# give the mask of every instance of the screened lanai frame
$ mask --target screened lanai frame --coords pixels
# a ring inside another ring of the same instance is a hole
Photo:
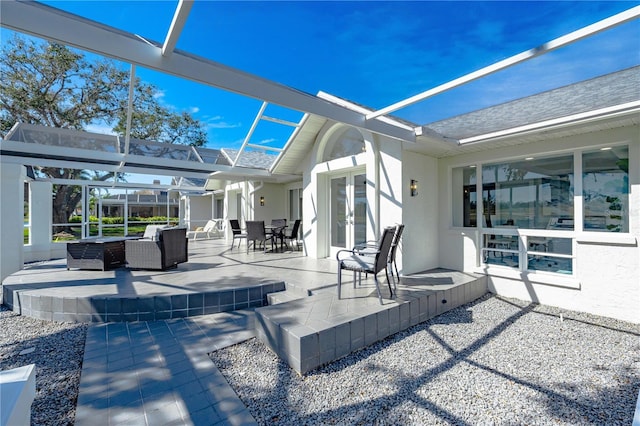
[[[146,141],[132,138],[128,144],[128,155],[125,151],[125,142],[122,137],[69,129],[63,129],[17,122],[0,145],[3,161],[36,166],[49,166],[65,168],[102,170],[112,172],[154,174],[200,178],[206,178],[213,172],[234,173],[245,176],[265,176],[268,172],[263,169],[237,166],[233,167],[220,150],[193,146]]]
[[[262,120],[275,122],[294,127],[293,133],[287,142],[281,156],[287,151],[304,118],[297,124],[262,116],[266,105],[271,104],[308,114],[312,114],[406,142],[417,142],[419,138],[461,145],[462,141],[442,135],[425,127],[408,124],[389,116],[393,112],[465,84],[545,54],[640,17],[640,5],[610,17],[461,77],[375,111],[358,111],[322,97],[309,94],[186,52],[175,50],[176,45],[193,5],[192,1],[179,1],[172,21],[163,44],[39,3],[9,0],[3,2],[0,24],[7,28],[118,60],[131,65],[131,74],[135,76],[135,67],[138,66],[263,101],[263,105],[237,156],[241,156],[244,149],[250,147],[249,140],[256,124]],[[128,127],[124,137],[128,142]],[[129,155],[126,147],[123,155]],[[232,164],[239,163],[236,157]]]
[[[269,121],[293,127],[293,132],[279,157],[286,153],[306,118],[311,114],[410,143],[442,142],[460,147],[476,140],[459,140],[424,127],[398,121],[388,114],[459,86],[547,53],[590,36],[640,17],[640,5],[623,12],[429,90],[376,111],[364,111],[343,105],[340,101],[318,95],[314,96],[191,54],[175,50],[175,46],[193,5],[191,1],[179,1],[174,17],[164,43],[159,43],[40,3],[9,0],[3,2],[0,24],[7,28],[118,60],[131,65],[132,77],[138,66],[263,101],[263,107],[253,122]],[[198,150],[191,158],[191,148],[179,149],[174,153],[179,159],[165,158],[138,154],[144,152],[148,154],[162,152],[164,148],[155,146],[155,142],[143,142],[139,146],[146,147],[134,154],[136,143],[128,139],[128,128],[124,136],[124,143],[114,143],[113,153],[80,148],[56,150],[53,146],[4,140],[0,146],[2,161],[18,164],[32,164],[36,160],[55,166],[200,178],[235,176],[239,179],[272,177],[272,169],[240,167],[239,159],[246,148],[253,148],[250,143],[251,130],[230,166],[207,161],[197,162]],[[268,103],[304,113],[303,119],[298,124],[263,116],[264,108]],[[200,160],[211,157],[200,154]]]

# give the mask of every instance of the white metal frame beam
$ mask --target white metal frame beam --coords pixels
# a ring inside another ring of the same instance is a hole
[[[173,53],[179,37],[186,23],[189,14],[193,5],[193,0],[179,0],[174,16],[163,45],[162,50],[162,56],[168,56]]]
[[[0,25],[6,28],[96,53],[108,57],[203,84],[289,108],[295,110],[313,114],[408,142],[415,142],[416,138],[414,130],[405,128],[384,120],[367,120],[365,114],[357,112],[309,94],[195,55],[176,50],[170,56],[163,56],[161,46],[142,39],[135,35],[35,2],[24,2],[13,0],[3,0],[0,18]]]
[[[625,11],[555,39],[535,48],[528,50],[441,85],[418,94],[366,115],[367,120],[375,119],[424,100],[436,95],[507,68],[550,52],[567,45],[638,18],[640,17],[640,5]]]

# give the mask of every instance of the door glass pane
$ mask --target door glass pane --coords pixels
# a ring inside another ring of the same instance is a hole
[[[366,213],[367,209],[366,186],[366,175],[362,174],[353,176],[354,182],[354,200],[353,204],[354,218],[354,243],[356,244],[361,243],[366,241]]]
[[[346,207],[346,191],[347,187],[346,182],[346,177],[331,178],[331,197],[330,208],[331,246],[346,248],[346,230],[347,226]]]

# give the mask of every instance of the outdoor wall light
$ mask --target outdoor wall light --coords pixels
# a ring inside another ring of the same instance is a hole
[[[259,203],[260,201],[260,206],[264,206],[265,204],[265,200],[264,196],[260,196]]]
[[[410,194],[412,197],[418,195],[418,181],[416,180],[411,179],[410,184]]]

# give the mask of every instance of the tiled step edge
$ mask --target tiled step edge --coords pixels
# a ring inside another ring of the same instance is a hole
[[[268,293],[285,291],[285,282],[275,282],[240,288],[198,293],[186,293],[170,295],[154,295],[134,297],[103,296],[89,297],[67,297],[45,296],[28,290],[20,291],[4,291],[4,304],[15,312],[22,315],[45,320],[54,321],[90,323],[150,321],[189,317],[266,306]]]

